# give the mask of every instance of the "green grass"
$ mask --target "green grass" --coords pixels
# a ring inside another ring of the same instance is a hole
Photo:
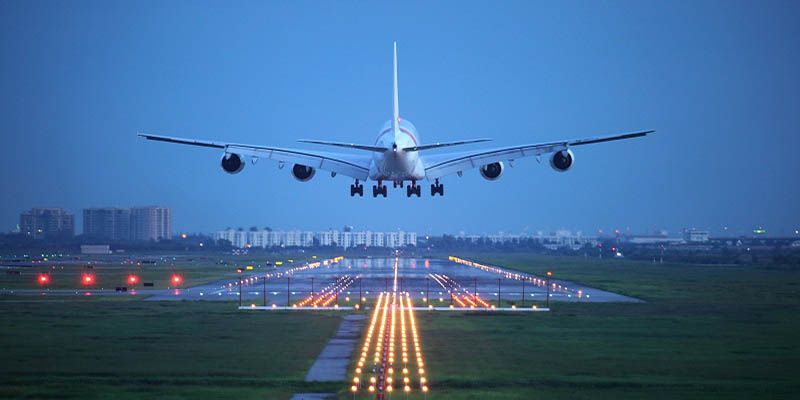
[[[287,398],[296,391],[321,390],[336,391],[339,385],[303,383],[304,375],[340,322],[340,315],[297,313],[238,313],[232,303],[190,302],[148,302],[74,301],[60,302],[0,303],[2,358],[0,365],[0,398],[170,398],[181,399],[214,398]]]
[[[118,286],[129,286],[126,280],[130,274],[137,274],[141,282],[152,282],[155,289],[172,287],[170,280],[173,273],[180,274],[183,278],[183,287],[199,285],[227,277],[236,276],[236,268],[251,265],[255,268],[247,273],[263,273],[277,271],[290,266],[289,258],[298,263],[311,257],[306,255],[290,254],[281,256],[234,256],[228,255],[187,257],[181,256],[162,260],[157,257],[133,257],[134,261],[139,258],[150,259],[158,259],[158,264],[143,264],[131,263],[128,257],[110,256],[97,257],[87,256],[77,263],[70,259],[53,259],[43,263],[14,267],[4,267],[0,272],[0,289],[40,289],[37,279],[40,273],[50,273],[51,282],[46,288],[59,289],[68,289],[83,288],[81,280],[83,273],[94,273],[96,281],[92,288],[114,288]],[[280,261],[284,263],[281,267],[266,266],[267,261],[271,262]],[[19,275],[8,274],[9,270],[18,271]],[[328,255],[318,255],[320,260]],[[85,267],[91,265],[91,270]],[[136,287],[142,287],[141,283]]]
[[[551,269],[556,277],[641,298],[645,303],[552,303],[552,313],[513,314],[419,313],[419,326],[431,390],[429,398],[466,399],[553,399],[796,398],[800,390],[800,316],[800,266],[789,266],[775,269],[729,266],[666,265],[622,260],[586,260],[582,258],[559,258],[525,254],[505,254],[488,257],[461,257],[541,274]],[[342,399],[352,398],[346,393],[339,392]]]

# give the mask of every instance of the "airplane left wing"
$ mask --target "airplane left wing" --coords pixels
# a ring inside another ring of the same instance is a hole
[[[367,180],[371,158],[371,154],[341,154],[291,149],[254,145],[190,139],[156,135],[144,134],[139,133],[139,136],[149,140],[188,145],[221,149],[227,154],[236,154],[250,157],[255,160],[263,158],[291,164],[299,164],[351,177],[356,179]]]
[[[446,175],[500,161],[506,161],[556,152],[566,150],[573,146],[583,145],[641,137],[653,132],[653,130],[609,136],[575,140],[516,146],[481,151],[441,154],[424,156],[426,179],[436,179]]]

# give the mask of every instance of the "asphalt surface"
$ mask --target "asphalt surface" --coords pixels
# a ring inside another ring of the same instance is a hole
[[[339,262],[301,270],[288,274],[277,269],[249,271],[242,275],[241,297],[244,305],[264,305],[264,294],[266,286],[266,304],[279,306],[294,305],[312,296],[324,295],[336,281],[348,278],[346,287],[342,288],[333,302],[342,306],[355,305],[360,297],[375,298],[379,292],[391,290],[394,262],[394,258],[365,258],[361,259],[344,259]],[[497,302],[498,297],[505,301],[541,301],[546,298],[547,290],[546,278],[520,273],[497,266],[492,266],[492,272],[447,260],[435,259],[400,259],[398,270],[400,291],[409,291],[413,299],[430,298],[430,304],[437,306],[447,306],[450,302],[449,291],[467,294],[475,293],[489,303]],[[0,290],[0,295],[47,296],[57,297],[68,296],[141,296],[150,301],[170,301],[193,300],[218,301],[239,301],[239,280],[236,275],[210,283],[181,289],[140,289],[121,292],[110,289],[55,289],[51,290],[33,289]],[[638,302],[641,300],[563,280],[549,280],[551,301],[590,302]]]

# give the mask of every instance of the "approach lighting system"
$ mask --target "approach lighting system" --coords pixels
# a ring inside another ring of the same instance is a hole
[[[139,283],[139,278],[138,276],[134,274],[130,274],[127,279],[127,283],[131,285],[135,285]]]
[[[171,283],[175,286],[181,285],[183,281],[183,279],[181,275],[177,274],[173,274],[171,278]]]
[[[49,274],[45,273],[39,273],[37,277],[37,281],[40,285],[44,286],[49,284],[50,282],[50,278]]]

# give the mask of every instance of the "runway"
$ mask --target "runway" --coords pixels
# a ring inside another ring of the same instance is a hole
[[[358,299],[375,298],[381,292],[391,292],[394,275],[395,258],[358,258],[350,259],[327,260],[310,264],[299,264],[286,268],[274,268],[264,271],[247,271],[242,274],[241,296],[243,305],[291,307],[351,307],[359,304]],[[484,265],[452,257],[448,259],[401,258],[397,260],[398,290],[408,293],[413,300],[424,300],[426,304],[415,304],[419,306],[474,308],[500,307],[528,305],[546,300],[548,289],[546,278],[522,273],[497,266]],[[113,289],[10,289],[0,291],[0,295],[44,296],[140,296],[149,301],[172,301],[193,300],[216,301],[239,301],[239,276],[230,277],[206,284],[180,289],[137,289],[119,293]],[[557,279],[550,279],[550,301],[587,302],[640,302],[638,299]]]

